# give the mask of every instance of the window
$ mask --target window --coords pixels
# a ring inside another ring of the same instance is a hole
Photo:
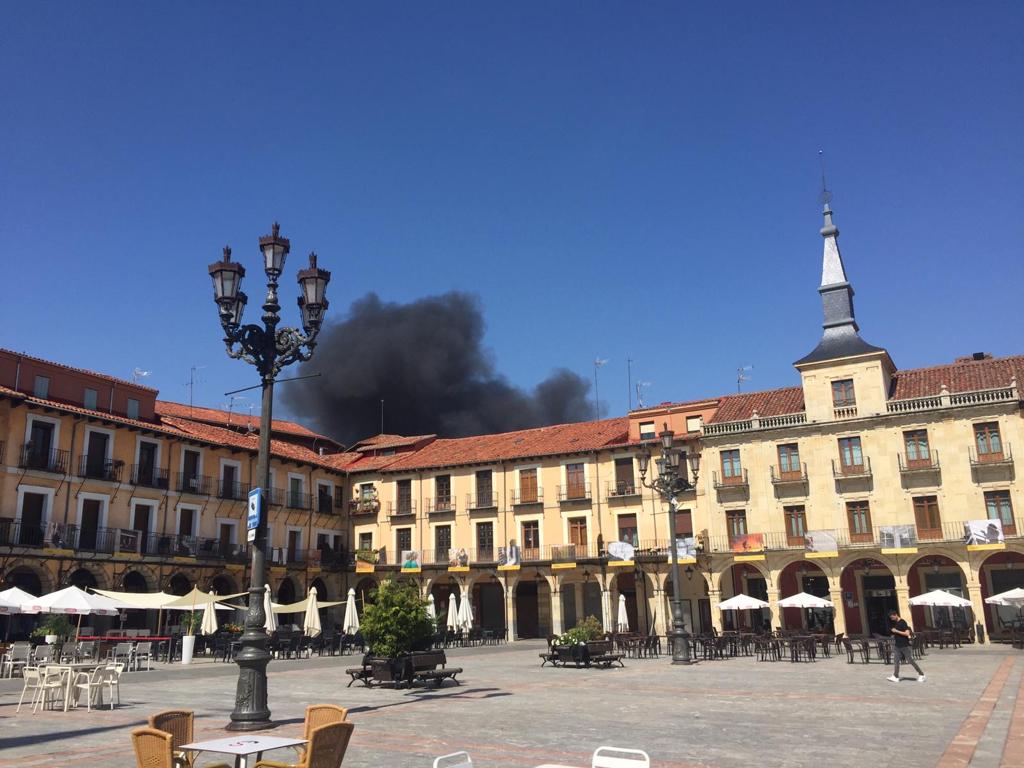
[[[903,433],[906,453],[907,468],[918,468],[931,466],[931,460],[927,430],[912,430]]]
[[[540,557],[540,532],[539,521],[524,521],[521,526],[522,530],[523,554],[524,558],[537,559]]]
[[[531,503],[536,503],[539,499],[539,493],[536,468],[519,470],[519,481],[520,503],[526,504]]]
[[[376,497],[375,487],[373,483],[363,483],[359,485],[359,499],[365,501],[373,501]]]
[[[727,528],[730,539],[744,536],[747,534],[746,517],[745,510],[729,510],[726,512]]]
[[[1001,521],[1004,535],[1017,535],[1010,494],[1008,490],[984,492],[984,496],[988,519],[997,519]]]
[[[993,422],[974,424],[975,441],[979,461],[1000,461],[1004,458],[998,422]]]
[[[147,487],[166,487],[166,477],[161,477],[157,471],[159,445],[155,443],[146,441],[139,441],[138,461],[135,474],[135,484]]]
[[[864,461],[861,446],[861,442],[859,437],[839,438],[839,446],[841,463],[841,467],[844,474],[859,474],[864,472]]]
[[[372,532],[364,532],[359,534],[358,543],[358,549],[363,550],[372,550]]]
[[[630,495],[635,494],[636,490],[634,475],[634,462],[632,457],[615,459],[615,482],[611,495],[615,496]]]
[[[411,485],[411,479],[404,479],[396,482],[396,514],[411,514],[413,511]]]
[[[569,518],[568,523],[569,543],[579,547],[585,548],[587,543],[587,521],[585,517]],[[585,554],[585,550],[577,552],[581,555]]]
[[[493,494],[493,483],[492,470],[480,470],[475,473],[476,487],[476,508],[484,508],[496,506],[496,501]]]
[[[435,563],[448,563],[449,553],[452,545],[451,526],[447,525],[435,527],[434,531],[435,553]]]
[[[720,452],[723,481],[724,484],[739,484],[743,482],[739,448],[730,450],[724,450]]]
[[[780,474],[780,478],[785,480],[800,479],[802,475],[798,444],[780,444],[777,449]]]
[[[787,506],[783,508],[788,546],[805,546],[805,537],[807,529],[806,516],[805,507],[801,505],[796,506]]]
[[[334,501],[333,498],[333,484],[325,482],[317,482],[317,509],[320,514],[331,514]]]
[[[85,387],[83,395],[83,407],[89,410],[96,410],[98,402],[98,394],[97,390]]]
[[[294,509],[304,509],[306,506],[304,496],[304,483],[302,477],[289,477],[289,501],[288,506]]]
[[[846,506],[851,542],[856,543],[872,542],[873,538],[869,505],[867,501],[848,502]]]
[[[649,421],[639,423],[639,436],[641,440],[646,440],[653,439],[656,437],[654,421]]]
[[[199,479],[200,453],[197,451],[185,449],[183,453],[183,466],[181,487],[180,490],[196,493],[199,491]]]
[[[412,528],[400,528],[395,530],[396,542],[396,555],[401,556],[402,551],[408,551],[412,549]]]
[[[588,497],[585,480],[585,465],[582,463],[565,464],[566,489],[565,496],[566,499],[583,499]]]
[[[241,497],[240,490],[236,488],[237,476],[237,470],[236,466],[229,464],[222,464],[221,492],[221,498],[228,499],[236,499]]]
[[[918,539],[937,539],[942,537],[942,529],[937,496],[914,497],[913,503]]]
[[[194,535],[194,525],[196,514],[196,510],[188,507],[183,507],[179,509],[179,517],[178,536],[190,537]]]
[[[493,522],[481,522],[476,524],[476,534],[477,560],[484,562],[493,561]]]
[[[688,416],[686,419],[686,430],[688,433],[699,432],[702,427],[702,416]]]
[[[693,538],[692,513],[690,509],[680,509],[676,511],[675,532],[677,539],[682,538]]]
[[[302,530],[291,529],[287,531],[287,562],[292,563],[299,562],[302,546]]]
[[[451,479],[450,475],[442,475],[434,478],[435,482],[435,511],[446,510],[452,509],[451,490]]]
[[[48,392],[50,381],[49,377],[37,375],[34,380],[33,396],[44,399],[48,397]]]
[[[617,521],[618,535],[618,540],[630,544],[635,547],[639,545],[637,522],[637,516],[633,514],[618,515]]]
[[[835,408],[841,408],[852,407],[856,405],[854,387],[854,383],[852,379],[846,379],[842,380],[837,380],[832,382],[832,392],[833,404]]]

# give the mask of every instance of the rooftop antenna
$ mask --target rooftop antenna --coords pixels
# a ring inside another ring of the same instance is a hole
[[[598,369],[605,365],[610,361],[607,359],[595,358],[593,365],[594,365],[595,400],[595,420],[600,418],[598,386]]]
[[[199,369],[207,367],[205,366],[194,365],[190,367],[189,380],[185,385],[189,392],[189,409],[190,417],[192,416],[194,396],[194,388],[196,381],[196,373]]]
[[[637,409],[641,409],[645,407],[642,396],[643,389],[647,387],[651,386],[651,382],[643,381],[638,381],[635,386],[637,401]]]
[[[737,385],[737,394],[741,393],[742,384],[750,380],[752,378],[745,373],[754,369],[751,364],[746,366],[737,367],[737,377],[736,381]]]
[[[246,426],[247,428],[247,434],[251,434],[255,431],[253,426],[254,420],[253,409],[254,411],[254,403],[250,402],[248,406],[249,412],[249,418]]]
[[[152,371],[147,371],[142,369],[138,367],[134,367],[132,372],[131,379],[132,383],[138,383],[140,379],[151,376]]]
[[[227,421],[227,425],[230,426],[233,413],[233,407],[235,400],[247,400],[246,396],[234,395],[234,394],[229,396],[229,402],[221,407],[227,407],[228,418]]]
[[[829,210],[829,205],[833,197],[832,192],[828,189],[826,181],[826,176],[823,150],[819,150],[819,160],[821,171],[822,190],[819,197],[820,202],[824,205],[825,209]]]

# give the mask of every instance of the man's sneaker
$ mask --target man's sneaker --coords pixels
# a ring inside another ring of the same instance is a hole
[[[892,675],[887,678],[888,681],[895,682],[899,682],[901,678],[898,678],[894,675]]]
[[[926,678],[923,674],[918,677],[918,682],[925,682]]]

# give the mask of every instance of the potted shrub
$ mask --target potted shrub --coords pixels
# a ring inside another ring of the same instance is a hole
[[[71,623],[67,616],[63,615],[49,615],[44,621],[31,632],[31,637],[38,638],[42,638],[48,644],[53,644],[61,640],[67,639],[73,633],[73,628]]]
[[[181,622],[183,631],[182,644],[182,664],[190,664],[194,653],[195,639],[195,635],[201,626],[202,622],[202,613],[197,611],[192,611],[184,614]]]
[[[383,682],[388,681],[395,682],[405,677],[405,661],[411,652],[422,647],[429,647],[435,628],[427,613],[427,603],[414,585],[383,581],[377,590],[374,603],[365,607],[360,629],[372,655],[370,662],[374,669],[374,678]]]

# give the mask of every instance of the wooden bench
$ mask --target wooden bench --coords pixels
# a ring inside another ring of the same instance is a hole
[[[444,649],[414,654],[409,658],[410,682],[418,681],[423,682],[433,681],[438,688],[445,678],[451,678],[457,685],[456,675],[464,671],[459,667],[446,667],[447,661]]]
[[[622,655],[613,653],[613,645],[611,641],[592,641],[587,643],[587,650],[590,665],[606,668],[610,668],[613,664],[618,663],[620,667],[624,667],[622,660]]]
[[[372,687],[372,666],[370,662],[370,654],[365,654],[360,667],[353,667],[345,669],[345,673],[349,675],[351,679],[347,687],[351,687],[354,682],[359,681],[368,687]]]

